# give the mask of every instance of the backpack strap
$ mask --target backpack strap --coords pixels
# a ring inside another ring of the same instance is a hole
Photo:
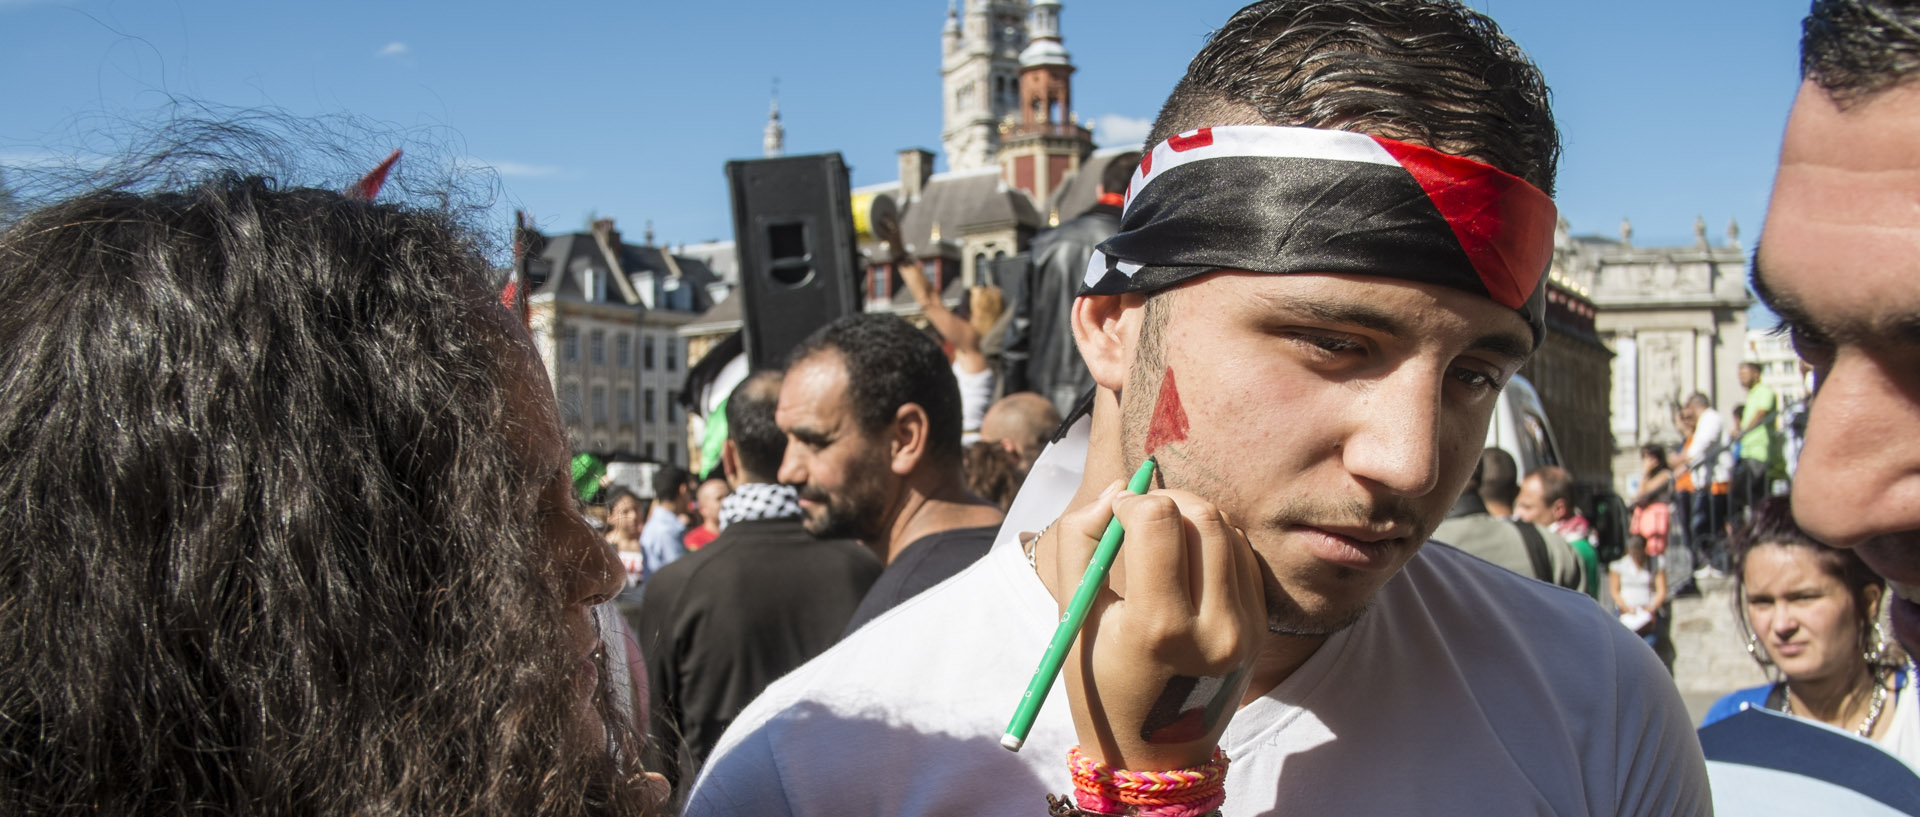
[[[1545,541],[1537,527],[1530,523],[1515,521],[1511,521],[1523,540],[1536,578],[1549,583],[1555,583]]]

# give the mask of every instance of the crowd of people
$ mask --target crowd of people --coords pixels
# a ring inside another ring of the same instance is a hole
[[[1604,567],[1566,473],[1481,449],[1498,391],[1542,342],[1559,138],[1540,71],[1491,19],[1452,0],[1261,0],[1224,21],[1173,88],[1118,203],[1110,237],[1043,242],[1084,247],[1081,266],[1050,250],[1033,275],[1068,275],[1014,314],[1055,342],[1070,336],[1086,388],[1065,408],[1049,393],[970,400],[979,328],[927,312],[947,345],[894,315],[858,314],[819,328],[780,368],[751,373],[727,396],[718,485],[661,467],[647,497],[612,493],[599,531],[580,502],[551,387],[521,320],[503,307],[481,237],[442,203],[380,200],[377,183],[302,187],[231,168],[96,189],[33,207],[0,230],[1,381],[0,813],[40,814],[1110,814],[1401,813],[1712,814],[1702,746],[1654,645],[1671,586],[1655,560],[1683,548],[1734,579],[1754,652],[1780,680],[1730,697],[1711,717],[1756,705],[1848,730],[1915,763],[1920,717],[1907,650],[1920,646],[1920,301],[1909,190],[1920,132],[1920,9],[1890,0],[1816,0],[1753,285],[1783,319],[1817,380],[1790,500],[1772,499],[1777,401],[1751,384],[1736,420],[1689,400],[1680,452],[1647,449],[1628,552]],[[1110,521],[1127,537],[1020,751],[1005,751],[1001,733]]]

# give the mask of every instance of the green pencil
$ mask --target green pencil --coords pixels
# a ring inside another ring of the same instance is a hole
[[[1074,640],[1078,634],[1094,599],[1103,587],[1124,535],[1120,520],[1111,518],[1085,572],[1040,661],[1001,741],[1002,747],[1018,752],[1022,747]],[[1149,487],[1156,468],[1155,460],[1148,456],[1128,483],[1128,491],[1137,494],[1144,493]]]

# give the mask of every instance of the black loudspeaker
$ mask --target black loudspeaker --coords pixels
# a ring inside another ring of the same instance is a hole
[[[743,326],[749,364],[756,368],[782,366],[789,352],[817,328],[858,310],[857,277],[858,255],[846,164],[838,153],[814,155],[731,161],[726,164],[732,203],[743,308]]]

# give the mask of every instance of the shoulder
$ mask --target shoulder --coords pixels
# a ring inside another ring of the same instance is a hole
[[[1702,728],[1731,716],[1749,707],[1764,707],[1767,698],[1772,689],[1773,684],[1763,684],[1734,691],[1715,701],[1703,717],[1700,724]]]
[[[809,662],[772,684],[742,712],[730,734],[768,727],[777,734],[800,714],[822,708],[877,712],[935,703],[978,684],[984,656],[993,656],[1030,635],[1031,617],[987,558],[881,614]],[[1052,625],[1050,616],[1043,619],[1032,654],[1038,656]],[[1017,687],[1008,700],[1017,699]]]
[[[1485,623],[1518,634],[1572,629],[1562,635],[1578,637],[1581,630],[1599,623],[1615,626],[1593,602],[1582,593],[1532,579],[1455,548],[1434,548],[1431,542],[1412,559],[1390,586],[1403,581],[1416,591],[1423,605],[1440,614],[1469,610],[1483,613],[1490,602],[1504,607],[1518,615],[1495,615]],[[1560,538],[1541,529],[1550,544]],[[1501,520],[1500,524],[1510,529],[1514,526]],[[1591,633],[1588,638],[1598,637],[1600,633]]]
[[[1448,658],[1435,672],[1457,674],[1479,712],[1496,734],[1562,739],[1570,754],[1545,753],[1546,743],[1529,743],[1534,765],[1557,755],[1584,780],[1601,813],[1627,812],[1650,802],[1693,803],[1705,796],[1705,766],[1683,703],[1663,665],[1642,639],[1628,631],[1585,594],[1517,575],[1453,549],[1425,547],[1387,587],[1376,605],[1384,615],[1369,627],[1370,639],[1393,643],[1368,649],[1381,654],[1429,649]]]

